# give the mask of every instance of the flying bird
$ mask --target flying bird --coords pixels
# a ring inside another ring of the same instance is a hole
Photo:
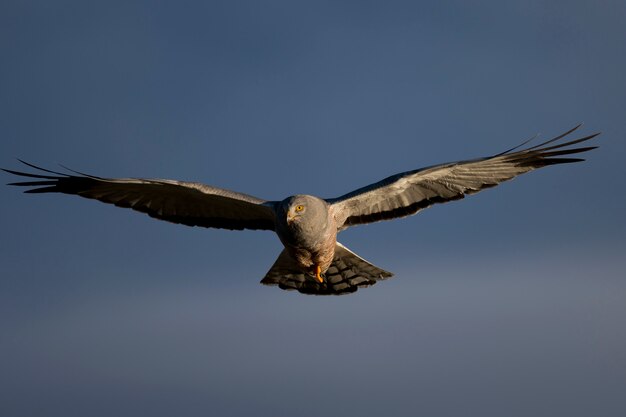
[[[530,140],[504,152],[488,157],[441,164],[394,175],[336,198],[325,199],[310,195],[292,195],[281,201],[268,201],[244,194],[199,183],[160,179],[126,178],[103,178],[67,169],[68,173],[51,171],[20,160],[24,164],[38,171],[33,173],[2,169],[10,174],[33,179],[8,185],[31,187],[25,193],[58,193],[73,194],[145,213],[154,218],[184,225],[237,230],[247,229],[275,231],[285,248],[260,283],[267,285],[276,285],[282,289],[317,295],[337,295],[355,292],[358,288],[372,285],[393,275],[363,259],[337,241],[337,234],[348,227],[409,216],[435,204],[456,200],[511,179],[519,175],[544,166],[584,161],[568,156],[593,150],[598,146],[573,147],[596,137],[598,133],[571,140],[564,139],[578,129],[579,125],[563,134],[534,146],[525,147]]]

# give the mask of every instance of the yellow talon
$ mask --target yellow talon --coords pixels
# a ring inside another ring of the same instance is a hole
[[[323,277],[321,275],[321,267],[318,265],[316,265],[316,267],[315,272],[316,270],[315,276],[316,280],[320,283],[323,283],[324,281]]]

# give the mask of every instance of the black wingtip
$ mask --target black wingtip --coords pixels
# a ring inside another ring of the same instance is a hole
[[[583,124],[584,123],[579,123],[579,124],[567,131],[553,138],[541,143],[529,148],[526,149],[529,150],[534,150],[542,147],[549,144],[557,141],[569,135],[580,128]]]
[[[545,162],[546,165],[553,165],[560,164],[573,163],[586,161],[586,159],[582,158],[553,158],[549,159],[546,159]]]
[[[21,159],[17,158],[17,160],[23,164],[35,169],[57,175],[65,176],[66,177],[70,175],[63,173],[60,172],[47,169],[41,167],[25,161]]]
[[[546,141],[533,146],[528,148],[522,149],[527,151],[534,150],[541,147],[559,140],[568,135],[572,133],[581,127],[584,123],[579,123],[568,131]],[[519,144],[511,148],[499,153],[492,156],[493,157],[497,157],[512,153],[537,139],[540,135],[536,133],[535,135]]]
[[[25,161],[19,158],[16,158],[19,162],[25,165],[38,171],[46,172],[57,176],[68,177],[69,175],[59,172],[46,169]],[[28,173],[19,171],[2,168],[0,168],[2,170],[13,175],[24,176],[39,178],[57,178],[59,177],[44,176],[46,175]]]
[[[37,178],[42,179],[40,178],[51,179],[57,179],[60,177],[39,174],[35,174],[17,171],[6,169],[1,169],[4,171],[13,175],[32,178]]]
[[[94,179],[102,180],[104,178],[88,174],[70,168],[62,164],[59,164],[62,168],[75,174],[86,177]]]

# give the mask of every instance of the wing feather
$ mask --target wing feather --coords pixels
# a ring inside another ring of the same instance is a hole
[[[544,166],[583,161],[583,158],[571,158],[563,156],[587,152],[597,147],[591,146],[571,148],[571,146],[588,141],[596,137],[599,133],[560,143],[557,142],[579,129],[580,125],[554,138],[531,147],[523,148],[530,140],[506,151],[490,157],[442,164],[397,174],[334,199],[328,199],[340,230],[350,226],[397,218],[411,215],[434,204],[456,200],[511,179],[519,175]]]
[[[15,182],[8,185],[32,187],[25,193],[47,193],[51,192],[73,194],[141,212],[158,219],[186,225],[236,230],[249,229],[274,230],[274,202],[265,201],[248,195],[214,187],[199,183],[160,179],[123,178],[119,179],[98,177],[70,170],[74,175],[44,169],[23,161],[19,161],[30,167],[47,174],[30,173],[4,169],[4,171],[18,176],[37,179],[33,181]]]

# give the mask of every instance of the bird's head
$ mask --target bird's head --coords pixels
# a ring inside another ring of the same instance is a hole
[[[283,243],[291,245],[303,246],[312,245],[331,234],[336,232],[336,227],[330,216],[328,203],[324,200],[310,195],[296,195],[287,198],[281,202],[277,211],[278,221],[276,230]]]
[[[302,221],[302,220],[307,214],[307,212],[310,207],[311,203],[309,196],[301,195],[297,195],[288,198],[283,201],[282,204],[284,215],[284,220],[287,224],[287,225],[291,226]]]
[[[287,198],[281,202],[282,213],[283,221],[290,227],[302,227],[306,223],[312,222],[312,224],[325,224],[328,213],[327,204],[324,200],[310,195],[296,195]]]
[[[296,204],[288,207],[285,218],[288,225],[301,221],[302,216],[306,213],[306,204]]]

